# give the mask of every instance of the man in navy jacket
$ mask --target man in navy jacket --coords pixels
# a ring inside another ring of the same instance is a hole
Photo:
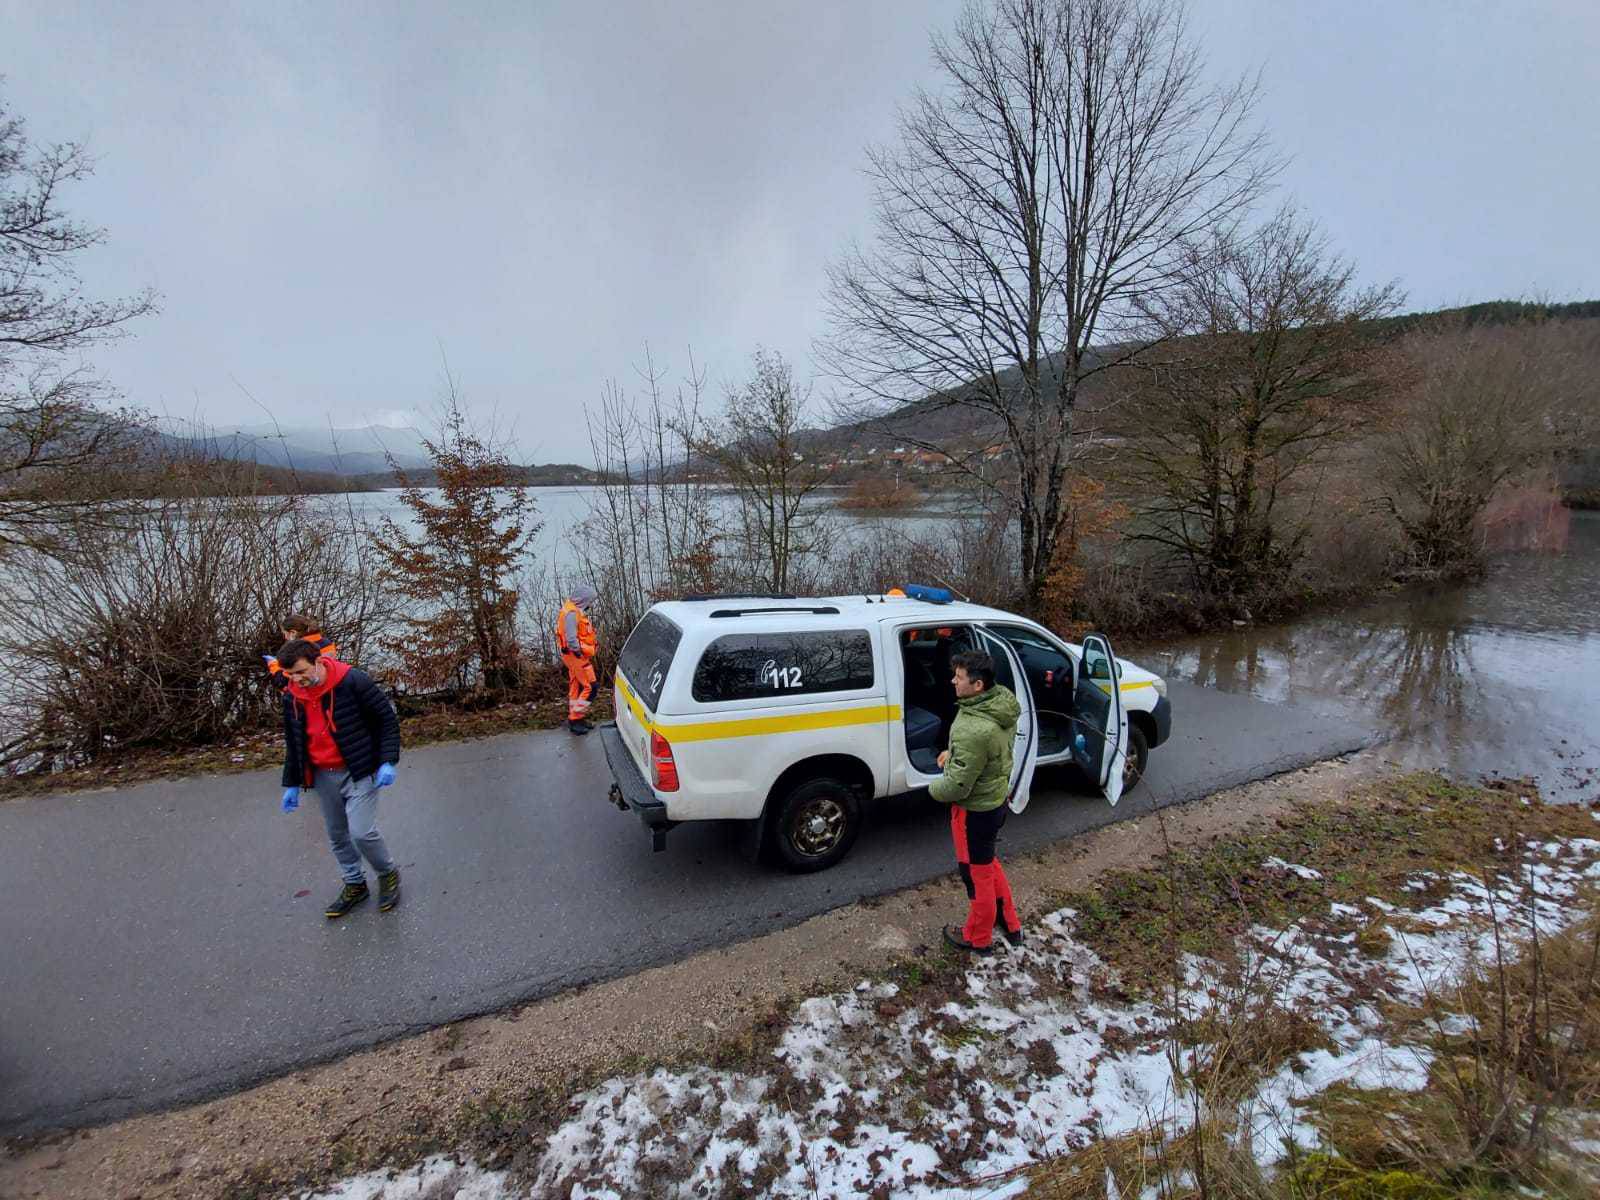
[[[319,797],[331,847],[343,875],[342,891],[324,909],[328,919],[340,918],[368,897],[369,889],[362,863],[363,856],[379,877],[379,911],[389,911],[400,902],[400,872],[377,828],[378,791],[394,782],[400,751],[399,721],[390,700],[365,672],[323,654],[318,646],[298,638],[283,645],[276,657],[288,682],[282,701],[286,749],[282,805],[284,812],[297,808],[302,787],[312,787]]]

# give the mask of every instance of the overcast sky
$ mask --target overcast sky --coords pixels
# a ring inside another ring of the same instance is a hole
[[[240,385],[285,424],[341,425],[424,408],[439,389],[441,344],[469,402],[512,419],[526,459],[588,461],[582,413],[609,377],[631,387],[645,341],[679,373],[691,347],[717,386],[741,373],[758,343],[780,350],[808,376],[827,260],[871,228],[862,148],[892,136],[896,105],[931,83],[928,31],[952,25],[958,0],[636,2],[581,0],[495,4],[125,4],[0,0],[0,87],[37,141],[87,139],[99,161],[97,175],[67,195],[73,214],[108,228],[109,244],[83,265],[87,284],[103,294],[157,287],[164,310],[94,360],[133,403],[218,424],[264,420]],[[1415,308],[1539,293],[1560,299],[1600,297],[1600,4],[1579,0],[1194,0],[1194,27],[1217,74],[1263,69],[1263,123],[1292,161],[1280,188],[1319,220],[1370,281],[1399,280]]]

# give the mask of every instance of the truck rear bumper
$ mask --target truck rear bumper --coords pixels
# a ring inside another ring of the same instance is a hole
[[[607,798],[620,809],[636,813],[651,834],[653,851],[665,850],[665,833],[678,823],[667,818],[666,805],[655,794],[643,777],[624,743],[615,721],[601,726],[598,731],[613,781]]]

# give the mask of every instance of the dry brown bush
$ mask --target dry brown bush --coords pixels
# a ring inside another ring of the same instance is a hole
[[[1410,572],[1426,577],[1481,567],[1486,548],[1481,522],[1486,510],[1506,486],[1536,470],[1548,469],[1593,439],[1600,410],[1600,323],[1591,320],[1540,320],[1512,326],[1439,327],[1411,336],[1402,346],[1415,382],[1396,399],[1374,443],[1374,473],[1382,505],[1406,539]]]
[[[881,475],[869,475],[855,481],[838,503],[839,508],[848,510],[876,512],[897,511],[915,507],[925,499],[922,491],[913,484]]]
[[[48,769],[85,762],[115,750],[211,744],[272,719],[276,696],[261,658],[279,645],[281,617],[292,611],[317,612],[347,658],[359,662],[394,616],[392,602],[361,569],[362,539],[337,506],[305,497],[194,497],[147,502],[112,536],[92,525],[56,553],[26,552],[12,559],[0,581],[0,651],[11,665],[0,688],[12,730],[0,751],[0,764],[11,770]]]

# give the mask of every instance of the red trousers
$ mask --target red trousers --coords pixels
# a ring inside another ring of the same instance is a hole
[[[984,947],[992,944],[995,923],[999,922],[1012,932],[1020,930],[1021,924],[1009,884],[995,850],[995,841],[1007,811],[1004,805],[991,812],[973,814],[954,804],[951,811],[951,829],[958,868],[969,897],[969,913],[963,928],[963,938],[973,946]]]
[[[586,719],[592,703],[596,679],[596,673],[592,660],[575,654],[562,654],[563,662],[567,669],[569,684],[568,698],[569,722]]]

